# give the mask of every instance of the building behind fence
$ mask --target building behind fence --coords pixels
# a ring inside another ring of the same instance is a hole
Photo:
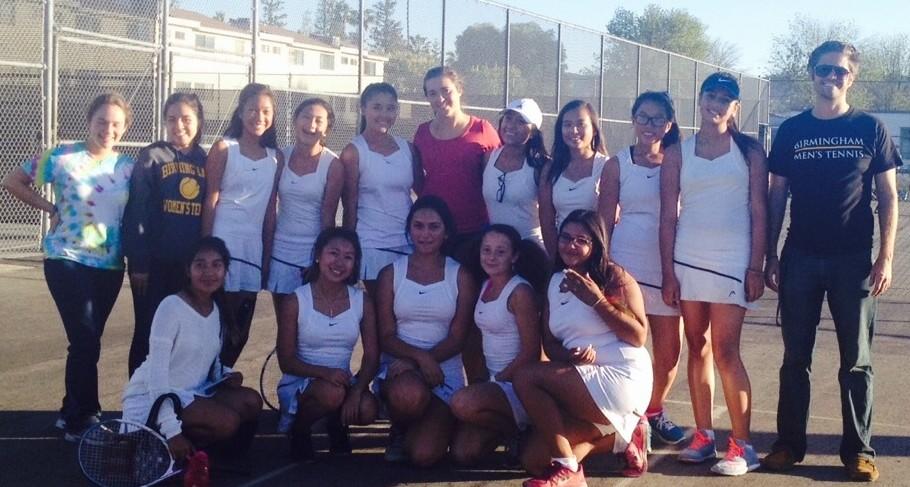
[[[697,90],[702,80],[719,67],[483,0],[299,0],[279,2],[203,0],[4,0],[0,6],[0,161],[0,173],[5,174],[24,160],[60,142],[83,139],[86,129],[86,108],[95,95],[114,90],[129,98],[136,116],[119,149],[135,156],[140,148],[164,136],[160,110],[167,95],[175,91],[191,91],[201,96],[207,114],[203,143],[212,144],[225,128],[240,89],[250,80],[270,84],[278,98],[276,122],[280,144],[293,143],[291,115],[297,104],[313,95],[325,98],[335,107],[337,121],[327,145],[338,152],[357,132],[359,91],[373,81],[388,81],[400,91],[401,111],[394,131],[408,139],[432,114],[422,94],[422,78],[427,69],[445,63],[453,66],[464,76],[466,112],[494,121],[508,99],[534,97],[544,112],[543,132],[549,144],[559,106],[578,97],[600,108],[601,128],[611,153],[633,142],[629,111],[636,95],[645,90],[668,90],[675,100],[678,119],[684,134],[691,134],[698,125]],[[46,223],[42,215],[1,192],[0,197],[0,258],[38,252]],[[764,138],[768,136],[770,86],[767,80],[739,74],[742,87],[741,130]]]

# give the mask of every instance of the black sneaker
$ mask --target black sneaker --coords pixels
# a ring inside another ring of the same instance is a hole
[[[405,437],[406,433],[403,428],[393,423],[389,430],[389,442],[384,453],[384,461],[392,463],[400,463],[408,461],[408,456],[405,450]]]
[[[343,424],[338,414],[333,414],[328,419],[326,425],[326,430],[329,441],[329,450],[331,454],[338,455],[350,455],[352,452],[349,435],[349,430],[348,426]]]
[[[54,428],[60,430],[67,430],[67,422],[65,418],[61,414],[56,420],[54,424]],[[97,411],[96,413],[86,418],[86,422],[91,424],[95,424],[101,421],[101,412]]]
[[[83,420],[81,423],[74,427],[70,427],[69,423],[64,420],[64,440],[71,443],[77,443],[81,441],[83,433],[90,428],[100,422],[100,413],[97,415],[92,415]]]
[[[312,444],[311,432],[308,430],[304,432],[300,432],[294,431],[289,435],[290,443],[291,456],[293,460],[303,463],[310,463],[315,461],[315,451]]]

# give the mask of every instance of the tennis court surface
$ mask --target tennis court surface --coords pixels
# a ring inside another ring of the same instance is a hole
[[[0,260],[0,413],[0,487],[86,485],[76,461],[76,446],[63,441],[60,432],[53,427],[63,390],[63,373],[66,343],[63,329],[46,288],[39,260]],[[316,464],[298,465],[288,460],[286,439],[275,433],[276,413],[264,410],[260,430],[250,455],[250,475],[214,472],[213,486],[383,486],[404,485],[427,486],[516,486],[527,476],[518,469],[503,466],[503,454],[494,454],[488,464],[474,469],[459,469],[447,463],[428,470],[386,464],[382,459],[387,424],[352,429],[353,456],[332,458],[323,452]],[[804,463],[786,475],[756,471],[737,481],[711,475],[708,464],[696,466],[680,465],[675,459],[675,449],[655,445],[649,473],[640,480],[625,479],[610,471],[611,459],[593,458],[586,466],[589,486],[640,485],[668,486],[775,485],[813,485],[846,481],[837,454],[841,425],[837,378],[838,356],[833,324],[825,310],[815,352],[809,444],[809,454]],[[910,398],[910,204],[902,202],[893,287],[880,301],[874,348],[875,382],[874,440],[881,477],[877,485],[910,485],[910,421],[906,421]],[[783,350],[779,330],[775,324],[776,295],[767,290],[758,308],[747,315],[742,338],[743,356],[751,378],[753,393],[753,441],[760,454],[767,452],[774,439],[778,372]],[[127,378],[127,358],[133,323],[130,291],[125,283],[105,332],[99,372],[104,417],[119,417],[120,395]],[[275,323],[270,297],[261,293],[250,340],[238,364],[247,384],[257,387],[261,364],[274,345]],[[683,354],[679,377],[667,404],[672,417],[687,428],[692,426]],[[719,390],[715,395],[715,414],[719,439],[724,443],[730,426]],[[316,435],[316,446],[327,444],[323,435]],[[183,485],[178,480],[164,485]]]

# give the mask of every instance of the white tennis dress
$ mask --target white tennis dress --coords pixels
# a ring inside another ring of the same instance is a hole
[[[412,346],[425,350],[430,350],[447,337],[457,308],[458,286],[457,279],[460,266],[456,261],[447,257],[445,262],[444,279],[427,285],[417,283],[407,278],[409,256],[404,256],[393,262],[394,282],[394,300],[393,309],[397,322],[397,337]],[[448,404],[453,394],[465,386],[466,380],[460,353],[440,363],[444,376],[444,383],[432,389],[434,394]],[[382,353],[380,379],[384,378],[388,366],[395,358]]]
[[[610,247],[610,256],[613,261],[620,265],[637,280],[644,298],[646,312],[651,315],[666,316],[680,316],[678,308],[666,305],[663,301],[661,293],[662,277],[658,236],[660,205],[660,166],[650,168],[634,164],[630,148],[617,153],[619,169],[619,196],[620,218],[613,231]]]
[[[600,179],[608,157],[604,154],[596,153],[593,161],[592,174],[573,182],[562,174],[552,186],[552,198],[556,214],[556,226],[558,230],[564,219],[573,211],[577,209],[582,209],[596,211],[600,190]]]
[[[160,303],[153,318],[149,343],[149,353],[145,360],[133,374],[125,388],[122,398],[123,419],[145,424],[152,405],[159,396],[172,392],[177,394],[183,407],[189,406],[197,396],[209,397],[203,390],[209,385],[231,371],[228,367],[222,367],[219,358],[222,344],[219,312],[217,304],[208,316],[203,316],[176,294],[167,297]],[[174,413],[171,403],[166,400],[161,407],[158,418],[162,435],[169,439],[181,432],[181,422]]]
[[[674,252],[675,272],[680,284],[681,300],[734,304],[747,308],[755,306],[746,302],[744,284],[751,246],[751,215],[749,201],[749,168],[740,150],[731,137],[729,152],[711,161],[695,155],[696,136],[686,140],[681,144],[682,160],[680,179],[680,208]]]
[[[526,280],[516,275],[505,285],[496,299],[488,302],[484,302],[481,295],[476,304],[474,314],[474,320],[482,334],[483,351],[487,367],[490,374],[490,381],[502,389],[510,405],[516,424],[521,428],[527,425],[529,421],[527,413],[514,390],[512,382],[500,382],[495,379],[496,375],[510,365],[520,351],[520,337],[515,315],[508,310],[508,300],[516,287],[523,284],[529,286]],[[482,289],[487,287],[489,281],[484,281]]]
[[[363,291],[351,286],[347,286],[350,308],[332,318],[315,310],[311,284],[307,284],[297,288],[294,292],[298,301],[297,338],[297,358],[306,364],[350,371],[350,364],[353,351],[360,337],[360,326],[363,316]],[[283,374],[278,386],[278,395],[280,407],[279,431],[286,432],[290,430],[297,412],[298,394],[303,393],[314,378]]]
[[[235,139],[224,138],[224,142],[228,145],[228,155],[221,183],[220,195],[216,207],[212,235],[224,240],[231,255],[231,261],[224,287],[226,291],[247,291],[258,292],[262,286],[261,268],[262,258],[262,233],[265,214],[272,192],[277,164],[276,151],[270,148],[266,148],[266,157],[258,160],[252,160],[241,154],[239,145]]]
[[[525,160],[521,168],[514,171],[504,172],[495,166],[503,148],[496,148],[491,154],[489,160],[484,169],[483,176],[482,191],[491,223],[506,224],[515,228],[523,239],[530,239],[543,245],[538,206],[538,187],[534,168]]]
[[[399,149],[388,156],[371,150],[367,142],[362,135],[356,135],[351,142],[358,150],[359,181],[358,186],[357,224],[356,230],[360,239],[363,252],[361,267],[361,278],[365,280],[375,280],[382,268],[395,261],[401,256],[411,254],[411,248],[406,237],[405,221],[412,205],[411,192],[413,184],[413,157],[408,143],[400,137],[393,137]]]
[[[301,271],[312,264],[314,243],[322,227],[321,215],[328,172],[331,164],[338,156],[329,149],[324,149],[319,157],[314,171],[301,176],[294,173],[286,162],[280,178],[278,188],[278,213],[273,244],[272,259],[267,287],[269,291],[284,294],[291,293],[302,284]],[[290,146],[283,149],[285,160],[290,161],[294,146]]]
[[[593,308],[585,304],[570,292],[560,292],[560,283],[565,277],[564,272],[557,272],[551,278],[548,289],[549,315],[549,328],[554,337],[560,340],[563,346],[568,349],[592,345],[596,353],[595,364],[575,366],[595,403],[620,437],[629,442],[634,429],[645,412],[650,399],[653,378],[651,360],[646,348],[633,346],[619,339]]]

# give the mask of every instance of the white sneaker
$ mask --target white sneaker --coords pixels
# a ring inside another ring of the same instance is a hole
[[[729,476],[738,476],[743,475],[756,469],[760,466],[760,461],[752,445],[742,440],[734,440],[731,436],[728,441],[728,449],[723,459],[711,467],[711,471],[717,474]]]

